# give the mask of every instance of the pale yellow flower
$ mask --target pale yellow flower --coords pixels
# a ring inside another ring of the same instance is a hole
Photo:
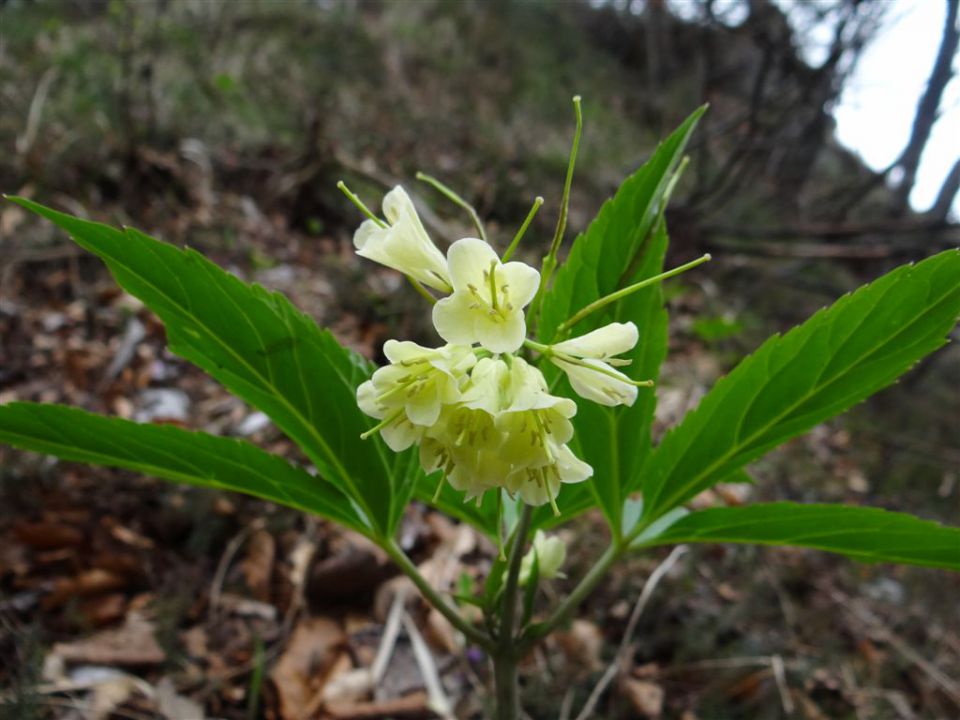
[[[397,186],[383,198],[383,211],[388,223],[387,227],[382,227],[373,220],[365,220],[356,231],[353,240],[359,255],[399,271],[426,285],[443,292],[450,292],[452,287],[446,260],[441,252],[430,239],[420,220],[412,201],[401,186]]]
[[[443,471],[446,480],[456,489],[465,493],[465,501],[480,497],[486,490],[501,486],[511,468],[501,460],[498,450],[503,437],[495,427],[493,417],[485,411],[466,407],[462,405],[445,407],[437,423],[425,431],[420,446],[420,463],[427,474],[439,469]]]
[[[530,551],[522,559],[519,574],[519,581],[521,586],[525,586],[530,582],[533,566],[534,555],[536,555],[538,568],[538,575],[540,580],[548,580],[563,576],[561,569],[566,559],[567,548],[564,542],[557,536],[547,537],[542,530],[537,530],[534,537]]]
[[[519,494],[524,503],[537,506],[549,503],[556,507],[556,498],[559,493],[561,483],[578,483],[590,478],[593,473],[592,467],[576,457],[566,445],[557,445],[550,448],[550,452],[554,459],[552,463],[538,467],[515,467],[506,478],[506,489],[512,494]]]
[[[447,261],[454,294],[437,302],[433,309],[433,323],[441,337],[448,342],[459,344],[478,343],[492,353],[512,353],[522,345],[526,334],[526,327],[523,309],[535,296],[539,282],[539,273],[533,268],[521,262],[502,263],[488,243],[476,238],[464,238],[452,244],[448,252]]]
[[[573,400],[548,394],[546,382],[541,372],[520,358],[513,358],[506,386],[506,401],[496,418],[496,424],[503,437],[501,451],[502,457],[516,467],[541,467],[555,462],[554,448],[570,441],[574,431],[570,419],[576,414],[577,408]]]
[[[548,356],[551,361],[565,372],[574,390],[580,396],[606,406],[626,405],[630,406],[635,402],[638,392],[637,386],[623,373],[610,365],[621,362],[613,357],[633,349],[638,340],[638,330],[633,322],[621,323],[612,323],[584,335],[551,346]]]
[[[459,401],[461,385],[466,381],[467,373],[476,361],[475,355],[469,347],[448,345],[438,349],[426,348],[409,341],[403,342],[389,340],[384,346],[384,352],[391,364],[378,369],[369,380],[360,385],[357,391],[357,399],[360,409],[366,414],[383,421],[377,428],[388,445],[398,453],[421,439],[424,429],[438,422],[443,406]]]

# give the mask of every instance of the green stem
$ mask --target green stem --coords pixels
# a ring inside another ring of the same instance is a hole
[[[476,211],[469,203],[453,190],[434,177],[418,171],[415,178],[430,185],[449,200],[467,212],[470,217],[482,240],[487,241],[486,233],[482,223]]]
[[[505,657],[495,653],[492,657],[494,672],[495,700],[495,716],[497,720],[518,720],[520,716],[520,708],[518,678],[518,660],[514,657]]]
[[[367,218],[371,220],[381,228],[386,228],[387,224],[373,213],[363,202],[359,197],[348,188],[342,180],[337,182],[337,187]]]
[[[606,306],[642,289],[680,274],[711,260],[713,256],[706,254],[697,259],[652,277],[648,278],[616,291],[589,304],[560,325],[557,330],[557,335],[561,336],[582,319]]]
[[[574,589],[558,607],[546,621],[531,627],[521,638],[517,648],[521,653],[525,652],[540,639],[546,636],[571,616],[583,601],[595,588],[603,578],[614,562],[619,558],[626,548],[625,544],[615,541],[611,544]]]
[[[529,317],[536,318],[539,311],[540,304],[557,264],[557,256],[568,219],[569,198],[583,124],[581,104],[581,96],[573,96],[573,100],[576,120],[576,129],[571,148],[561,201],[560,214],[550,249],[542,264],[540,284],[529,313]]]
[[[493,651],[494,647],[491,638],[469,623],[454,607],[449,604],[437,590],[432,587],[419,571],[417,567],[400,547],[395,540],[391,538],[382,545],[389,556],[412,581],[428,601],[456,628],[471,641],[489,652]]]
[[[406,277],[414,289],[429,302],[436,305],[437,299],[427,291],[425,287],[417,280],[411,276],[407,275]]]
[[[524,503],[510,549],[506,581],[504,591],[499,638],[499,650],[504,651],[511,650],[513,643],[514,623],[517,605],[517,591],[519,583],[519,572],[522,561],[523,553],[532,518],[533,511],[531,506]]]
[[[491,654],[491,660],[493,664],[496,698],[496,716],[498,720],[517,720],[520,715],[520,708],[518,688],[518,663],[521,656],[516,650],[514,634],[514,625],[518,600],[519,573],[522,562],[523,553],[533,514],[532,506],[524,504],[510,545],[506,583],[503,595],[501,619],[497,643]]]
[[[518,231],[502,257],[502,262],[506,263],[517,249],[519,243],[539,209],[542,205],[544,201],[543,197],[538,196],[535,199],[532,207]]]

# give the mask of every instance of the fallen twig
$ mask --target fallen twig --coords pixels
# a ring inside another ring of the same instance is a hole
[[[686,546],[679,545],[653,570],[643,588],[633,609],[619,647],[614,659],[594,688],[582,709],[575,720],[587,720],[592,717],[596,706],[603,693],[616,676],[628,658],[637,624],[652,594],[663,577],[668,573],[687,550]]]

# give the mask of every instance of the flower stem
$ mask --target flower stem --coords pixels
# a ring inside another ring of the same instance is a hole
[[[434,177],[418,171],[415,178],[430,185],[449,200],[467,212],[479,234],[480,239],[487,241],[486,233],[478,214],[474,208],[462,197],[446,185]]]
[[[513,643],[514,622],[517,604],[517,591],[519,583],[519,572],[522,560],[523,552],[532,518],[532,506],[524,503],[510,549],[506,582],[504,591],[501,622],[499,636],[499,649],[504,650],[510,649]]]
[[[571,148],[561,201],[560,213],[550,249],[541,266],[541,278],[537,293],[531,306],[530,317],[536,317],[544,294],[557,264],[557,256],[567,224],[570,192],[583,125],[583,121],[581,105],[581,98],[578,94],[572,98],[576,120],[576,128]]]
[[[595,588],[606,574],[610,567],[624,552],[626,545],[614,540],[570,594],[556,609],[547,620],[530,628],[520,639],[518,646],[519,652],[524,653],[539,640],[547,635],[571,616],[583,601]]]
[[[444,598],[423,576],[413,562],[400,547],[394,539],[391,538],[381,544],[389,556],[405,574],[409,577],[424,596],[444,617],[468,639],[489,652],[494,649],[491,638],[480,630],[472,625],[451,605]]]
[[[517,249],[519,243],[539,209],[542,205],[544,201],[543,197],[539,196],[535,198],[534,203],[524,221],[505,252],[502,257],[502,262],[506,263]]]
[[[494,671],[495,701],[496,705],[495,716],[497,720],[518,720],[520,716],[520,708],[518,678],[518,660],[514,657],[505,657],[494,653],[492,660]]]
[[[518,599],[519,573],[527,537],[531,523],[533,511],[532,506],[524,504],[510,546],[507,575],[502,604],[501,621],[496,645],[491,653],[491,661],[494,667],[494,676],[496,699],[496,720],[517,720],[520,715],[520,708],[518,686],[518,663],[521,656],[516,650],[514,634],[514,625]]]
[[[427,291],[425,287],[417,280],[411,276],[407,275],[405,276],[415,290],[422,296],[432,304],[436,304],[437,299]]]
[[[711,254],[705,254],[699,258],[660,274],[645,279],[616,291],[597,300],[583,308],[559,326],[556,335],[561,336],[584,318],[608,305],[642,289],[692,269],[712,259]]]
[[[373,221],[379,228],[386,228],[387,224],[373,213],[356,194],[351,191],[341,179],[337,184],[337,188],[369,219]]]

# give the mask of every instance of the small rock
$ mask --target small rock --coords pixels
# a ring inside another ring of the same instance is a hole
[[[186,422],[189,416],[190,400],[187,394],[181,390],[163,388],[165,389],[150,389],[143,391],[140,395],[140,408],[135,414],[135,420],[139,422],[150,422],[158,420],[182,422]]]
[[[882,577],[864,586],[864,593],[873,600],[885,602],[895,605],[902,605],[905,599],[906,593],[903,585],[897,581],[890,578]]]
[[[657,684],[649,681],[627,678],[622,685],[622,691],[631,704],[642,717],[658,718],[662,715],[664,696],[664,690]]]
[[[257,411],[252,413],[244,418],[237,429],[237,432],[240,436],[247,437],[259,432],[269,426],[271,421],[268,416],[261,412]]]

